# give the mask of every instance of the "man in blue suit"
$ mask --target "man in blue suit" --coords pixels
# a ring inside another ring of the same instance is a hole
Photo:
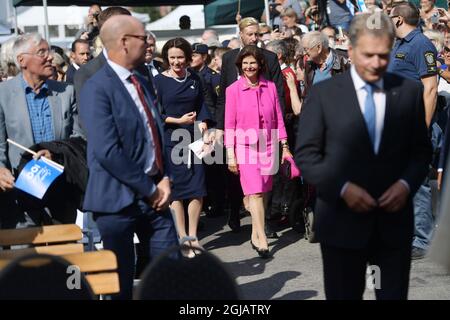
[[[149,254],[153,258],[177,243],[177,236],[172,217],[168,209],[170,194],[170,185],[167,169],[164,165],[164,145],[161,120],[153,103],[155,99],[145,87],[142,80],[134,72],[135,68],[144,62],[147,45],[144,27],[137,19],[126,15],[117,15],[107,20],[100,31],[100,36],[108,54],[107,63],[93,76],[86,82],[80,94],[80,116],[87,133],[88,149],[88,164],[90,173],[85,196],[84,209],[93,212],[103,241],[104,248],[114,251],[118,260],[118,268],[121,291],[116,298],[131,299],[135,262],[133,236],[135,232],[141,241],[149,245]]]

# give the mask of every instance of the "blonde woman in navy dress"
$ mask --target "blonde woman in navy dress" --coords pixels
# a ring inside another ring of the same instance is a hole
[[[187,151],[187,144],[194,141],[194,131],[196,125],[201,132],[205,132],[208,128],[207,122],[211,118],[206,106],[203,102],[203,92],[199,76],[187,69],[191,61],[192,53],[191,45],[184,38],[176,38],[168,41],[162,49],[163,58],[169,69],[155,77],[155,86],[160,104],[162,117],[165,122],[165,139],[169,148],[171,173],[173,181],[172,190],[172,200],[171,207],[174,211],[178,235],[180,239],[188,236],[196,238],[189,243],[195,247],[200,247],[197,237],[197,227],[204,197],[206,193],[204,168],[202,164],[195,164],[192,153]],[[190,141],[186,141],[173,134],[176,129],[185,129],[190,135]],[[186,228],[184,208],[187,204],[189,221],[188,228]],[[179,164],[174,161],[174,155],[183,157],[183,163]],[[187,161],[187,157],[191,157],[190,166]]]

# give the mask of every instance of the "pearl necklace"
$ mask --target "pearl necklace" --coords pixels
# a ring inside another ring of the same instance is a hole
[[[252,83],[247,77],[247,82],[250,87],[257,87],[259,84],[259,80],[258,80],[254,83]]]
[[[169,72],[174,80],[180,83],[182,83],[186,81],[188,73],[186,69],[185,71],[185,74],[184,79],[179,80],[175,75],[177,75],[172,71],[174,70],[170,69]]]

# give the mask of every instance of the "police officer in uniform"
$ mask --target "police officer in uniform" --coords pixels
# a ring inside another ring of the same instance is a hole
[[[216,103],[217,99],[217,92],[214,84],[217,85],[220,80],[220,75],[215,71],[208,67],[208,62],[209,58],[208,53],[208,46],[204,44],[198,43],[194,43],[192,46],[193,53],[192,56],[191,68],[197,72],[201,75],[212,99],[212,106],[207,106],[211,108],[211,107],[215,108]],[[209,110],[214,112],[211,114],[215,114],[215,110]]]
[[[433,122],[433,118],[436,106],[438,85],[437,78],[438,71],[436,62],[437,52],[433,44],[422,32],[418,26],[420,18],[418,9],[412,3],[403,3],[391,9],[390,16],[396,28],[397,40],[391,53],[391,60],[387,71],[395,73],[406,78],[412,79],[422,83],[424,88],[423,95],[425,109],[426,123],[430,130],[433,142],[435,136],[439,134],[440,128]],[[412,259],[418,259],[423,258],[428,248],[434,224],[432,212],[431,191],[428,176],[417,192],[414,199],[415,228],[412,252]],[[438,147],[433,144],[433,148]]]
[[[192,55],[191,70],[197,71],[203,80],[205,103],[208,107],[213,119],[215,120],[217,99],[220,80],[220,74],[208,67],[208,46],[200,43],[194,43],[192,46],[193,53]],[[204,203],[203,208],[207,216],[212,217],[220,216],[224,214],[225,174],[226,167],[223,165],[224,161],[220,164],[214,163],[212,164],[206,163],[205,168],[207,192],[207,197],[204,198]]]

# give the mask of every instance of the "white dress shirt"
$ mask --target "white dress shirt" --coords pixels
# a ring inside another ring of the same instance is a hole
[[[151,175],[156,172],[157,169],[155,163],[155,147],[153,137],[150,129],[147,123],[147,116],[142,103],[140,99],[137,91],[135,87],[129,78],[132,74],[129,70],[123,67],[108,59],[107,62],[114,71],[118,76],[124,85],[130,95],[132,99],[135,103],[135,105],[139,112],[144,126],[148,130],[145,130],[146,139],[150,142],[146,158],[145,173]]]
[[[154,67],[154,62],[153,59],[150,63],[146,64],[149,69],[152,73],[153,77],[157,76],[159,73],[155,66]]]
[[[377,89],[374,90],[373,97],[375,105],[376,124],[375,127],[375,137],[373,149],[375,154],[378,154],[382,133],[384,126],[384,122],[386,106],[386,94],[383,88],[383,79],[378,80],[380,81],[375,82]],[[365,108],[365,103],[367,95],[367,92],[364,87],[368,83],[362,79],[358,74],[355,67],[353,65],[351,68],[351,76],[356,92],[361,112],[364,116]]]

